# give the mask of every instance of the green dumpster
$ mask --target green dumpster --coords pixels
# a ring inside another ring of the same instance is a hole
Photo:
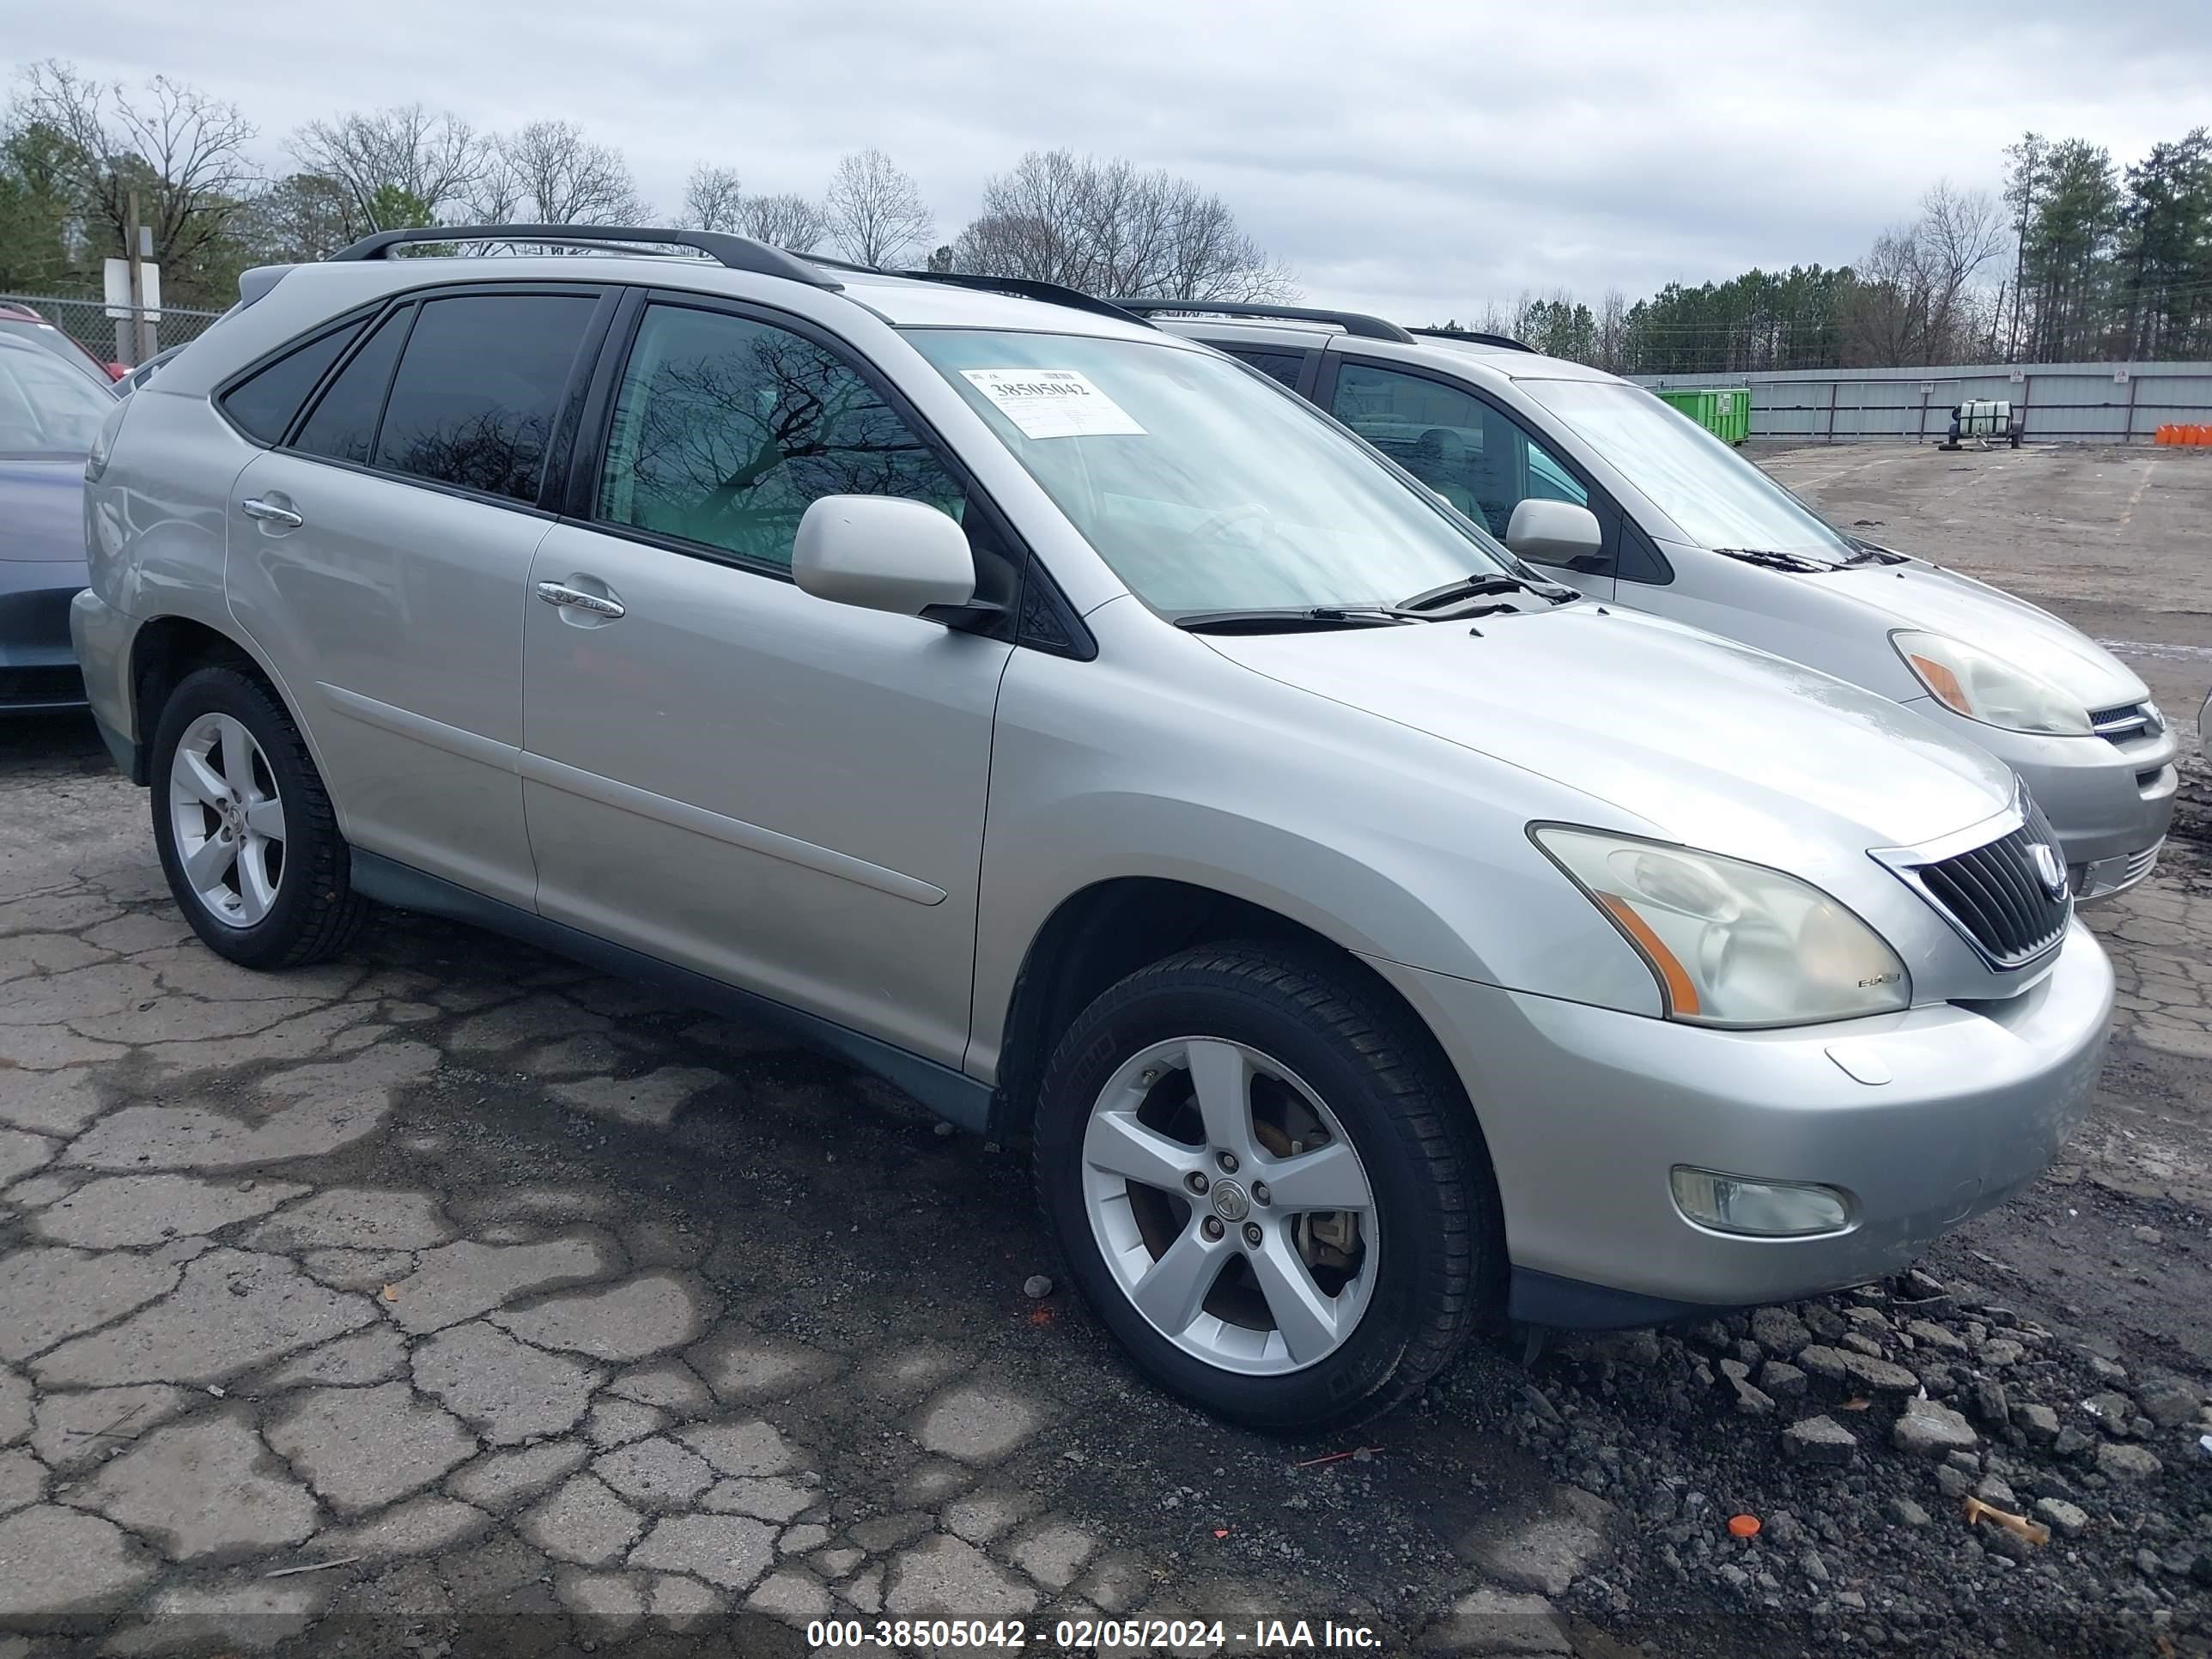
[[[1739,445],[1748,440],[1750,425],[1751,394],[1748,387],[1698,387],[1657,391],[1656,396],[1728,443]]]

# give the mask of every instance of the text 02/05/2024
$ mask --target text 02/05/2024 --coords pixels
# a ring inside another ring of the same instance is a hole
[[[1083,1652],[1102,1648],[1167,1648],[1262,1652],[1310,1650],[1360,1651],[1379,1650],[1382,1638],[1367,1626],[1263,1618],[1246,1626],[1230,1626],[1225,1620],[1135,1618],[1059,1620],[1049,1630],[1049,1649]],[[816,1650],[903,1649],[911,1646],[1005,1651],[1048,1644],[1045,1629],[1031,1630],[1024,1620],[816,1620],[807,1626],[807,1642]]]

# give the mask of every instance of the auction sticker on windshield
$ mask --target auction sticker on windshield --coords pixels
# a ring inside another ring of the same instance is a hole
[[[1146,435],[1146,429],[1079,370],[1047,368],[963,369],[962,375],[999,409],[1030,439],[1098,435]]]

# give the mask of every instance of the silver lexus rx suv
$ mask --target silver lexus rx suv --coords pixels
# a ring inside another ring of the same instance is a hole
[[[1352,1421],[1406,1396],[1486,1320],[1620,1325],[1814,1292],[1876,1277],[2038,1174],[2085,1109],[2104,1046],[2113,976],[2072,909],[2049,827],[2002,765],[1893,702],[1777,658],[1555,586],[1389,459],[1229,357],[1066,290],[852,270],[712,233],[504,227],[380,234],[320,264],[248,273],[240,306],[110,416],[86,469],[91,584],[72,618],[93,707],[118,761],[149,789],[158,854],[200,939],[229,960],[276,971],[341,951],[373,901],[472,920],[715,1007],[775,1017],[897,1083],[955,1124],[1033,1146],[1036,1189],[1075,1284],[1151,1376],[1237,1420],[1285,1427]],[[599,257],[406,255],[434,241],[582,241]]]

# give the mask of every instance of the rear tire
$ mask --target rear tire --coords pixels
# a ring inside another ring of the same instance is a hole
[[[1289,1431],[1343,1426],[1382,1413],[1417,1392],[1504,1304],[1503,1227],[1493,1176],[1462,1092],[1425,1032],[1387,995],[1319,951],[1247,941],[1196,947],[1135,972],[1103,993],[1071,1025],[1047,1066],[1037,1115],[1034,1173],[1040,1202],[1076,1286],[1149,1377],[1218,1415],[1253,1427]]]
[[[368,906],[350,887],[349,855],[328,794],[295,724],[264,681],[234,666],[210,665],[188,673],[165,702],[156,726],[151,763],[152,822],[161,862],[178,902],[202,942],[232,963],[264,971],[326,960],[343,950],[357,932]]]

